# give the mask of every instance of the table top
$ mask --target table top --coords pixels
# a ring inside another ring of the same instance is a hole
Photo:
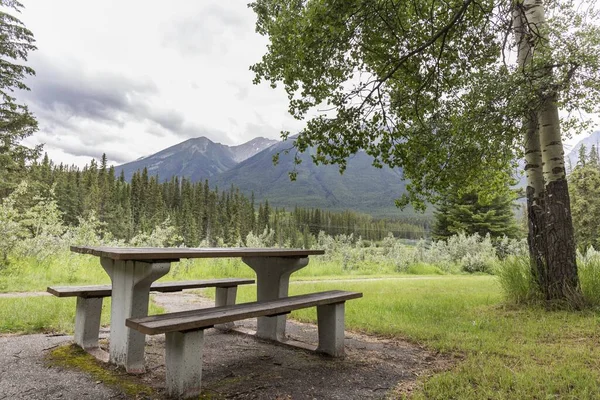
[[[177,261],[182,258],[222,258],[245,257],[273,257],[302,258],[312,255],[321,255],[326,252],[322,250],[286,249],[278,248],[156,248],[124,247],[100,247],[78,246],[71,246],[70,250],[77,253],[87,254],[119,260],[162,260]]]

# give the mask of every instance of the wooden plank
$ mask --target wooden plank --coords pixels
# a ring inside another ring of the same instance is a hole
[[[94,285],[92,286],[76,286],[54,287],[48,287],[47,290],[50,293],[58,297],[74,297],[74,296],[87,298],[90,297],[110,297],[112,289],[111,285]]]
[[[149,248],[103,247],[71,246],[70,250],[74,252],[109,258],[116,260],[163,261],[177,261],[182,258],[218,258],[225,257],[229,258],[236,257],[282,257],[303,258],[312,255],[321,255],[325,253],[324,250],[287,249],[269,248]]]
[[[194,310],[130,319],[126,320],[126,325],[143,333],[152,335],[169,332],[202,329],[215,325],[255,317],[276,315],[286,313],[296,309],[343,302],[348,300],[362,297],[362,293],[336,290],[289,297],[269,301],[245,303],[228,306]]]
[[[252,284],[256,282],[252,279],[228,278],[222,279],[187,281],[165,282],[156,282],[151,285],[151,291],[166,292],[173,292],[190,289],[213,287],[231,287],[246,284]],[[110,297],[112,288],[111,285],[94,285],[92,286],[76,286],[50,287],[46,288],[48,292],[58,297],[73,297],[75,296],[87,298],[94,297]]]
[[[247,284],[255,284],[255,279],[228,278],[224,278],[222,279],[201,280],[191,281],[165,282],[156,282],[151,285],[151,291],[167,292],[173,289],[181,290],[188,289],[212,287],[230,287]]]

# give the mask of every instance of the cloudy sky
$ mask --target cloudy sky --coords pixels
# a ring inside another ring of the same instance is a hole
[[[151,0],[104,1],[70,0],[21,0],[25,7],[20,18],[35,35],[38,50],[30,54],[29,63],[36,71],[36,76],[28,80],[31,91],[21,96],[38,118],[40,130],[28,143],[45,143],[45,149],[54,161],[82,165],[105,153],[112,163],[121,163],[131,161],[193,137],[205,136],[214,141],[229,145],[242,143],[258,136],[278,139],[280,130],[297,130],[301,125],[287,114],[287,104],[284,90],[274,90],[265,84],[257,86],[252,84],[253,73],[248,68],[265,53],[266,40],[254,32],[255,17],[244,1],[204,0],[200,1],[172,0],[168,2]]]
[[[27,81],[31,91],[20,96],[39,119],[40,131],[28,140],[28,144],[43,143],[52,160],[81,166],[105,153],[112,163],[119,164],[148,155],[192,137],[205,136],[217,142],[229,145],[240,144],[258,136],[278,139],[280,130],[297,131],[302,125],[287,114],[287,100],[283,90],[273,90],[267,84],[253,85],[249,66],[259,60],[265,51],[267,40],[254,32],[255,16],[243,0],[172,0],[167,2],[154,0],[106,0],[100,1],[78,0],[21,0],[25,7],[20,18],[36,37],[38,50],[30,55],[30,64],[38,74]]]

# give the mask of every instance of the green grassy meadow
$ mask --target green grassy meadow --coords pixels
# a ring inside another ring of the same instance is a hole
[[[407,339],[437,351],[459,355],[462,360],[452,369],[421,381],[420,390],[413,394],[413,398],[442,399],[594,399],[600,397],[600,314],[594,311],[550,311],[535,307],[516,307],[505,304],[497,279],[491,276],[445,276],[441,277],[418,277],[385,281],[344,282],[343,289],[364,292],[364,298],[346,302],[346,329],[372,334]],[[296,282],[291,285],[290,294],[299,294],[340,288],[340,284],[335,282],[311,283]],[[316,322],[316,310],[308,309],[294,312],[292,317],[302,321]],[[240,299],[251,300],[255,296],[251,288],[242,288]]]
[[[364,292],[364,298],[347,302],[346,311],[346,329],[385,337],[406,339],[436,351],[457,356],[457,364],[449,370],[421,380],[419,388],[411,396],[417,399],[520,399],[524,398],[547,399],[597,399],[600,391],[600,313],[593,309],[582,311],[550,311],[534,306],[514,306],[506,302],[496,277],[487,275],[400,275],[382,267],[373,266],[361,271],[346,271],[342,275],[335,264],[314,262],[293,280],[290,287],[290,295],[326,290],[339,289]],[[76,300],[50,297],[23,297],[19,298],[0,298],[0,333],[72,332]],[[43,265],[17,265],[22,273],[17,275],[9,270],[0,274],[0,288],[2,292],[44,290],[47,285],[105,283],[110,282],[94,257],[76,257]],[[174,264],[167,280],[201,279],[216,276],[253,276],[252,271],[237,260],[202,261]],[[238,290],[239,302],[255,300],[255,286],[243,286]],[[309,309],[294,312],[291,317],[303,321],[316,321],[316,310]],[[105,299],[103,325],[109,321],[110,299]],[[391,277],[395,279],[360,280],[377,277]],[[345,279],[344,283],[332,281],[330,277]],[[159,309],[152,305],[150,313],[159,313]]]

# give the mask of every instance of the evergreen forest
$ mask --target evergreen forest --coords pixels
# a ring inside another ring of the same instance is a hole
[[[160,177],[150,175],[146,169],[136,172],[129,183],[123,176],[115,176],[114,167],[108,166],[106,156],[99,161],[93,160],[81,169],[75,166],[55,165],[47,155],[27,168],[28,192],[20,202],[20,208],[31,207],[36,200],[41,198],[55,201],[63,222],[67,226],[77,226],[80,220],[94,216],[101,226],[102,234],[114,239],[128,242],[138,234],[149,234],[158,226],[166,224],[174,228],[174,239],[169,245],[201,246],[245,246],[248,234],[260,235],[266,232],[271,234],[272,245],[309,248],[321,231],[329,235],[350,235],[370,241],[380,241],[391,232],[396,238],[419,239],[424,237],[428,228],[428,219],[388,220],[378,219],[351,211],[337,213],[319,209],[296,208],[289,210],[271,207],[267,201],[256,204],[253,195],[247,197],[234,187],[225,188],[211,187],[210,181],[192,182],[188,179],[176,177],[161,181]]]

